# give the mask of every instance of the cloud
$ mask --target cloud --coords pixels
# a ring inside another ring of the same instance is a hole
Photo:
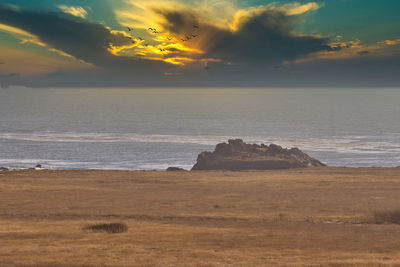
[[[316,10],[320,8],[320,6],[318,3],[314,2],[308,2],[310,3],[303,4],[297,3],[293,3],[287,4],[282,6],[284,12],[288,15],[300,15],[306,13],[310,11]]]
[[[292,33],[293,15],[297,15],[320,7],[313,2],[303,5],[295,3],[281,6],[271,5],[257,8],[238,11],[234,17],[236,29],[232,29],[227,21],[224,28],[220,22],[215,22],[183,2],[175,2],[174,9],[165,7],[160,4],[156,6],[153,0],[145,3],[135,2],[134,6],[138,14],[153,13],[154,23],[162,32],[158,34],[147,33],[146,40],[141,40],[137,37],[130,37],[126,32],[114,31],[100,24],[88,22],[79,17],[74,17],[60,13],[38,13],[26,10],[18,10],[0,6],[0,23],[23,40],[36,43],[54,50],[65,56],[70,56],[99,67],[124,70],[128,67],[137,67],[142,70],[151,68],[152,64],[160,67],[165,63],[170,65],[181,66],[199,63],[203,66],[205,62],[220,62],[220,64],[246,64],[255,66],[261,64],[267,65],[292,59],[318,51],[330,50],[329,40],[319,37],[307,35],[300,35]],[[75,11],[80,9],[76,7],[58,6],[65,11]],[[214,1],[211,7],[219,7],[227,1]],[[192,25],[202,25],[199,29]],[[206,9],[203,5],[201,10]]]
[[[82,18],[86,18],[86,17],[88,13],[83,7],[78,6],[74,6],[58,5],[57,7],[63,11],[64,13],[72,15],[78,17]]]
[[[34,35],[26,31],[22,30],[18,28],[3,24],[1,24],[1,17],[0,19],[0,31],[7,32],[11,34],[16,37],[16,38],[21,40],[22,43],[31,43],[36,44],[40,46],[46,46],[46,44],[42,43],[37,36]],[[1,9],[1,5],[0,7]]]
[[[118,31],[113,31],[101,24],[91,23],[79,18],[59,13],[39,13],[26,10],[13,10],[0,5],[0,23],[26,32],[35,37],[50,50],[55,50],[66,56],[73,57],[89,64],[93,66],[91,70],[84,71],[85,75],[78,75],[72,70],[70,80],[64,77],[63,79],[49,77],[44,77],[42,81],[31,79],[19,79],[28,83],[32,83],[44,85],[49,81],[62,84],[78,84],[82,83],[86,85],[93,84],[99,84],[101,80],[105,84],[112,82],[117,85],[125,84],[142,84],[150,80],[162,79],[164,73],[169,70],[169,64],[160,61],[150,60],[128,55],[115,55],[123,49],[128,49],[137,44],[135,39],[129,39],[127,33]],[[51,72],[57,72],[56,69]],[[20,69],[24,69],[23,65]]]
[[[330,49],[328,39],[316,36],[295,34],[292,27],[296,20],[295,16],[317,9],[321,6],[315,2],[301,4],[296,2],[284,5],[272,4],[244,9],[240,9],[234,5],[235,1],[215,0],[200,1],[190,0],[186,1],[172,0],[162,1],[150,0],[146,1],[126,0],[127,6],[115,11],[117,18],[122,25],[135,28],[134,32],[143,31],[147,32],[146,38],[156,43],[152,46],[134,48],[135,52],[148,59],[161,61],[182,66],[202,62],[206,59],[218,60],[222,64],[228,64],[232,63],[239,64],[243,63],[254,66],[261,62],[266,65],[273,64],[318,51]],[[147,31],[148,27],[157,28],[158,34],[153,36]],[[193,25],[201,25],[201,28],[194,28]]]
[[[393,40],[386,40],[378,43],[392,46],[395,45],[400,45],[400,39],[397,39]]]
[[[14,10],[0,6],[0,23],[5,26],[11,31],[18,35],[28,37],[44,46],[61,51],[64,55],[68,55],[98,66],[105,66],[111,61],[116,60],[109,50],[111,47],[118,48],[132,45],[133,41],[127,38],[127,35],[123,32],[112,31],[101,24],[87,22],[81,19],[68,16],[64,16],[60,13],[39,13],[23,10]]]
[[[294,19],[285,12],[286,8],[269,6],[268,7],[258,8],[245,11],[239,11],[235,17],[234,22],[230,28],[222,28],[203,21],[197,15],[195,11],[189,10],[176,10],[155,8],[154,11],[164,18],[160,25],[167,31],[182,38],[186,35],[195,33],[199,38],[191,40],[186,45],[203,50],[203,57],[221,59],[225,62],[238,63],[244,63],[257,66],[261,64],[267,65],[274,64],[287,60],[291,60],[309,54],[320,51],[332,51],[333,49],[329,44],[329,39],[321,37],[309,35],[302,35],[293,33],[293,27]],[[200,24],[200,30],[195,30],[192,25]],[[295,12],[297,15],[300,11]]]
[[[34,43],[57,52],[72,61],[71,57],[87,63],[85,68],[56,67],[59,62],[41,62],[42,66],[26,63],[36,61],[24,56],[17,57],[12,70],[6,67],[13,63],[11,57],[1,58],[8,63],[0,68],[7,69],[2,73],[17,72],[22,74],[17,77],[2,76],[3,84],[13,84],[37,86],[210,86],[231,86],[235,85],[264,86],[288,85],[307,84],[308,80],[316,80],[323,83],[330,74],[336,78],[339,74],[347,75],[339,67],[345,66],[346,61],[353,63],[348,66],[357,66],[356,72],[361,72],[369,62],[378,62],[375,67],[371,65],[365,73],[372,73],[372,69],[379,70],[393,53],[383,54],[381,47],[394,50],[397,46],[385,44],[375,44],[377,48],[365,45],[358,41],[332,43],[328,38],[309,34],[302,34],[294,32],[294,26],[303,14],[320,8],[319,4],[312,2],[303,4],[295,3],[281,5],[275,4],[243,9],[239,9],[234,5],[235,1],[215,0],[200,1],[192,0],[141,1],[137,0],[127,0],[128,5],[115,12],[121,25],[134,28],[129,36],[127,32],[115,31],[99,23],[88,22],[81,17],[63,13],[40,13],[22,9],[11,9],[0,5],[0,30],[7,31],[24,42]],[[156,27],[159,33],[148,31],[148,27]],[[386,76],[391,83],[399,81]],[[368,81],[368,75],[361,76],[360,77]],[[393,68],[397,66],[395,62],[390,61]],[[17,66],[18,61],[24,66]],[[331,80],[332,85],[337,81]],[[350,67],[345,70],[351,72]]]
[[[50,72],[59,71],[80,71],[94,67],[88,64],[84,64],[78,60],[75,59],[70,56],[69,57],[61,56],[59,51],[55,52],[46,48],[41,48],[23,45],[9,46],[6,44],[0,44],[1,57],[0,60],[8,64],[0,65],[0,74],[6,74],[14,72],[18,72],[22,75],[44,75]]]
[[[123,26],[130,26],[134,25],[136,28],[145,29],[152,26],[159,25],[160,21],[160,17],[154,11],[155,8],[163,9],[167,8],[180,11],[187,10],[194,10],[201,21],[207,21],[210,23],[224,27],[234,15],[238,9],[236,3],[238,1],[224,0],[162,0],[164,1],[157,0],[124,0],[125,4],[124,6],[114,11],[118,20]]]

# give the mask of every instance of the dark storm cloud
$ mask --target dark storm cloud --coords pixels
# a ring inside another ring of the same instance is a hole
[[[362,56],[365,55],[369,54],[369,51],[361,51],[357,53],[359,54],[358,55]]]
[[[329,44],[329,39],[306,35],[297,35],[292,32],[293,21],[291,16],[286,15],[282,10],[272,9],[266,9],[261,12],[256,13],[244,19],[239,24],[237,30],[232,31],[205,23],[201,23],[201,28],[195,33],[199,34],[200,42],[207,53],[207,57],[211,57],[220,58],[226,61],[238,63],[245,63],[257,65],[262,64],[275,64],[287,60],[291,60],[314,52],[339,50],[336,48],[332,48]],[[157,10],[154,11],[163,16],[165,20],[164,27],[175,34],[184,34],[194,32],[193,26],[199,23],[196,15],[188,11],[183,11]]]
[[[74,82],[89,85],[90,83],[97,84],[97,81],[115,81],[116,84],[130,84],[134,81],[142,84],[145,80],[152,79],[162,78],[166,63],[159,62],[122,56],[115,56],[108,51],[110,43],[116,46],[123,46],[132,45],[132,40],[128,39],[123,33],[113,32],[101,24],[91,23],[79,18],[61,13],[38,13],[26,10],[13,9],[6,7],[0,5],[0,23],[15,27],[26,31],[37,36],[41,41],[50,47],[66,53],[76,58],[95,65],[101,68],[87,71],[88,76],[84,76],[78,75],[72,71],[70,74],[72,80],[69,80],[68,75],[64,75],[65,83]],[[62,78],[57,77],[56,81],[63,84]],[[43,77],[44,82],[50,79],[48,77]]]
[[[139,70],[144,70],[148,67],[154,67],[152,63],[143,60],[139,61],[132,58],[115,56],[108,51],[111,43],[115,46],[124,46],[132,44],[132,40],[128,39],[123,33],[113,32],[101,24],[91,23],[79,18],[60,13],[53,12],[49,13],[38,13],[24,10],[11,9],[0,5],[0,23],[12,26],[26,31],[37,36],[41,41],[50,47],[64,52],[74,57],[97,66],[104,67],[109,69],[114,68],[115,71],[122,71],[126,68],[130,68],[140,66]]]
[[[186,31],[191,30],[193,29],[193,25],[197,25],[198,23],[198,19],[197,21],[196,15],[189,10],[179,10],[181,11],[173,10],[168,10],[155,8],[153,11],[158,14],[164,17],[165,19],[165,23],[163,26],[171,32],[176,33],[182,33],[182,31]]]
[[[117,45],[124,45],[128,44],[130,40],[125,37],[121,34],[113,34],[106,28],[99,24],[90,23],[80,19],[59,13],[37,13],[28,11],[11,9],[0,5],[0,23],[13,26],[26,31],[39,37],[40,40],[51,47],[62,51],[77,58],[90,63],[99,64],[106,60],[108,55],[107,50],[110,43]]]

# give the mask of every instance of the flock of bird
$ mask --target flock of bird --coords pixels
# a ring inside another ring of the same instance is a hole
[[[185,34],[185,37],[179,39],[183,42],[186,42],[199,36],[198,34]],[[147,30],[154,34],[158,34],[160,33],[156,28],[150,27]],[[126,37],[132,41],[132,43],[136,43],[134,39],[130,36]],[[131,32],[135,29],[132,27],[127,27],[128,31]],[[195,29],[199,29],[201,28],[197,25],[193,25],[191,26]],[[173,40],[171,39],[173,38],[169,36],[169,37],[165,38],[169,41]],[[140,41],[144,41],[145,40],[141,37],[137,37]],[[167,50],[166,49],[161,49],[163,48],[159,49],[161,52]],[[148,46],[148,44],[145,44],[145,46]]]
[[[181,41],[185,42],[190,40],[199,36],[200,35],[196,35],[193,34],[189,35],[185,35],[185,38],[181,38]]]

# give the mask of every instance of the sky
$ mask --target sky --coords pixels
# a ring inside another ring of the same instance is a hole
[[[0,0],[0,86],[17,85],[31,87],[178,87],[182,86],[203,87],[227,86],[280,87],[400,87],[400,0],[331,0],[299,1],[283,0],[277,1],[255,0],[96,0]]]

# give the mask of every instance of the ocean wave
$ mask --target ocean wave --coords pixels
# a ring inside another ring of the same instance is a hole
[[[363,154],[396,154],[400,153],[400,141],[396,138],[389,138],[383,141],[377,137],[369,136],[349,136],[330,138],[281,138],[271,137],[249,136],[237,137],[239,136],[220,136],[198,135],[152,135],[129,133],[61,133],[39,132],[35,133],[0,133],[0,140],[16,140],[46,142],[97,142],[101,143],[118,142],[123,142],[164,143],[192,144],[214,146],[218,143],[225,142],[229,139],[241,138],[248,142],[269,144],[270,143],[278,144],[284,147],[298,147],[303,150],[307,151],[324,152],[350,153]]]
[[[132,162],[119,162],[121,161],[113,162],[82,162],[59,160],[43,159],[15,158],[10,159],[0,159],[0,166],[6,167],[11,170],[22,170],[34,167],[35,165],[40,164],[47,169],[58,169],[62,170],[75,169],[82,169],[105,170],[165,170],[169,167],[174,166],[189,170],[192,168],[193,164],[182,164],[182,162],[173,161],[153,163],[148,162],[140,164]]]
[[[172,166],[182,168],[186,170],[190,170],[193,166],[193,164],[191,165],[185,165],[174,163],[169,163],[165,162],[167,163],[153,163],[143,164],[138,166],[137,169],[142,170],[166,170],[167,168]]]

